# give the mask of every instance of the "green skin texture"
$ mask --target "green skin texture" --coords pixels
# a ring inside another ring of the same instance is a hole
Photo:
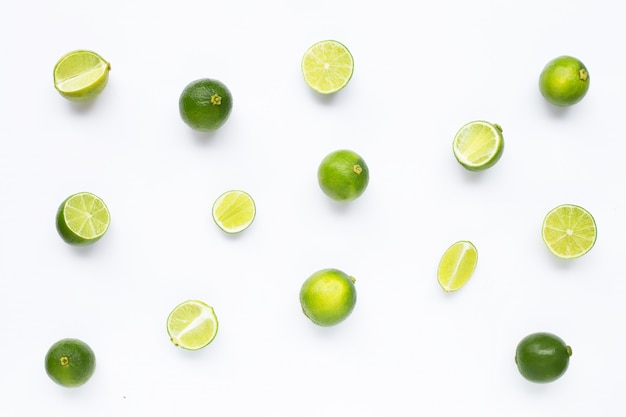
[[[526,336],[518,345],[516,351],[515,361],[522,376],[531,382],[540,383],[546,383],[554,381],[562,376],[568,368],[570,356],[572,355],[572,349],[564,343],[564,341],[554,334],[544,332],[540,332]]]
[[[573,57],[567,56],[561,56],[549,62],[544,68],[541,73],[539,81],[539,88],[541,93],[546,100],[552,104],[561,107],[566,107],[577,103],[583,99],[589,89],[590,81],[589,73],[583,63],[579,60]]]
[[[356,290],[354,284],[354,279],[343,272],[339,270],[330,268],[318,271],[312,275],[303,283],[300,293],[300,300],[303,313],[315,324],[326,327],[335,325],[346,319],[352,312],[356,303]]]
[[[195,130],[203,132],[208,132],[216,130],[224,124],[228,119],[232,109],[233,102],[231,93],[225,85],[219,81],[206,78],[194,81],[185,87],[179,99],[179,109],[181,117],[185,123]]]
[[[77,387],[83,385],[90,379],[94,372],[95,368],[95,355],[91,348],[85,343],[77,339],[68,338],[59,341],[52,345],[45,357],[45,368],[48,375],[53,381],[62,386],[67,387]]]
[[[352,151],[348,150],[340,150],[327,155],[322,161],[318,169],[318,178],[319,186],[325,194],[334,200],[347,202],[355,199],[364,193],[369,181],[369,169],[365,162],[359,155]]]

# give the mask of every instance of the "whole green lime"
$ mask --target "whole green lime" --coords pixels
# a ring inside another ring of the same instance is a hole
[[[179,108],[180,114],[184,122],[192,128],[199,131],[214,131],[223,125],[228,118],[231,112],[233,102],[231,93],[228,89],[222,82],[212,79],[205,78],[194,81],[187,85],[181,94],[179,101]]]
[[[318,179],[319,185],[324,193],[331,198],[338,201],[352,201],[361,195],[367,187],[369,180],[369,169],[363,158],[356,153],[350,150],[338,150],[327,155],[320,164],[318,170]]]
[[[516,350],[515,361],[520,372],[523,377],[532,382],[543,383],[551,382],[561,377],[568,368],[570,356],[572,355],[572,349],[560,338],[553,334],[545,332],[539,332],[527,336],[520,341]]]
[[[545,66],[540,75],[539,82],[539,88],[541,93],[546,100],[554,105],[563,107],[570,106],[580,101],[586,94],[589,88],[590,81],[589,72],[582,62],[576,58],[569,56],[561,56],[552,60]]]
[[[331,268],[318,271],[311,275],[303,284],[300,291],[300,301],[303,313],[314,323],[321,326],[333,326],[344,320],[350,315],[354,308],[356,303],[356,290],[354,285],[355,279],[340,270]]]
[[[88,381],[94,373],[95,367],[95,355],[91,348],[85,343],[77,339],[67,338],[58,341],[50,347],[45,357],[45,368],[48,375],[53,381],[62,386],[67,387],[77,387],[82,385]]]

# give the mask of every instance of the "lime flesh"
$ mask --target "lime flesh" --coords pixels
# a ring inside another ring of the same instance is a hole
[[[198,350],[210,344],[214,339],[218,330],[218,320],[213,308],[202,301],[194,300],[188,300],[175,307],[168,316],[166,325],[168,334],[172,343],[176,346],[189,350]]]
[[[314,43],[305,53],[302,59],[301,68],[305,81],[312,89],[322,94],[332,94],[344,88],[348,83],[352,77],[354,66],[354,60],[349,50],[340,42],[333,40],[327,40]]]
[[[110,215],[108,209],[102,200],[93,194],[86,192],[80,192],[69,197],[61,204],[57,212],[56,221],[57,230],[62,239],[66,242],[73,245],[88,245],[96,242],[105,234],[108,229],[110,221]]]
[[[453,139],[453,152],[455,157],[460,164],[467,169],[473,171],[480,171],[491,167],[496,164],[502,155],[504,146],[504,141],[502,133],[502,128],[497,124],[490,123],[485,121],[473,121],[462,126]]]
[[[438,281],[444,291],[449,292],[458,290],[466,284],[470,279],[474,271],[477,264],[478,256],[475,246],[469,241],[459,241],[450,246],[443,255],[440,261],[437,273]]]
[[[218,197],[214,203],[212,210],[213,219],[220,229],[228,233],[238,233],[244,230],[250,226],[254,219],[256,214],[256,209],[254,201],[248,193],[238,190],[232,190],[224,193]]]
[[[315,324],[326,327],[335,325],[346,319],[352,312],[356,303],[356,290],[354,285],[355,279],[340,270],[331,268],[318,271],[310,276],[303,284],[300,291],[300,300],[303,313]]]
[[[111,67],[109,63],[100,56],[94,52],[85,50],[79,50],[68,53],[59,60],[55,66],[53,74],[54,82],[54,86],[63,97],[73,101],[86,101],[91,100],[100,94],[108,83],[109,72]]]
[[[597,230],[594,218],[589,212],[580,206],[569,204],[565,204],[554,208],[545,216],[542,227],[542,237],[546,245],[551,252],[559,258],[568,259],[578,258],[591,250],[595,244],[597,236]]]

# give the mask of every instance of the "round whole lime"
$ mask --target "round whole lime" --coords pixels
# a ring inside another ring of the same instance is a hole
[[[52,345],[45,356],[45,368],[48,375],[53,381],[64,387],[77,387],[82,385],[88,381],[94,373],[95,367],[95,355],[91,348],[85,343],[77,339],[67,338],[59,341]]]
[[[367,187],[369,180],[369,169],[362,157],[350,150],[339,150],[329,154],[323,159],[318,168],[318,179],[319,185],[324,193],[331,198],[338,201],[352,201],[361,195]]]
[[[354,308],[356,303],[356,290],[354,285],[355,279],[340,270],[331,268],[318,271],[311,275],[303,284],[300,291],[300,301],[303,313],[315,324],[326,327],[335,325],[344,320],[350,315]]]
[[[212,79],[205,78],[194,81],[187,85],[181,94],[179,101],[179,108],[180,114],[184,122],[192,128],[199,131],[214,131],[223,125],[229,117],[232,107],[232,95],[226,86],[219,81]]]
[[[545,66],[540,75],[539,82],[539,88],[541,93],[546,100],[554,105],[563,107],[570,106],[580,101],[586,94],[589,88],[590,81],[589,72],[581,61],[576,58],[569,56],[561,56],[552,60]]]
[[[560,338],[554,334],[543,332],[539,332],[527,336],[519,342],[516,350],[515,361],[520,372],[523,377],[532,382],[543,383],[551,382],[561,377],[568,368],[570,356],[572,355],[572,349]]]

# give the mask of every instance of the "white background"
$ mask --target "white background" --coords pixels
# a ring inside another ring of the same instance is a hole
[[[0,394],[3,415],[95,416],[202,415],[229,416],[623,416],[626,272],[623,251],[626,205],[624,181],[625,8],[623,1],[544,0],[527,2],[450,0],[435,2],[280,1],[143,1],[27,0],[0,5],[0,36],[2,40],[0,164],[0,311],[2,319]],[[358,302],[348,320],[332,328],[315,327],[301,312],[298,297],[301,284],[312,273],[327,266],[341,269],[357,278]],[[540,231],[544,214],[563,202],[582,205],[595,216],[599,236],[593,251],[574,261],[558,261],[542,243]],[[112,63],[109,85],[93,104],[77,105],[64,99],[53,89],[52,70],[58,58],[75,49],[92,49]],[[74,248],[61,241],[53,219],[61,200],[82,190],[104,198],[113,219],[106,236],[92,247]],[[355,71],[349,86],[332,97],[317,96],[302,80],[299,60],[310,45],[322,39],[338,39],[354,53]],[[525,335],[545,330],[560,335],[574,349],[569,369],[559,381],[541,386],[520,377],[513,360],[516,345]],[[220,79],[235,97],[231,117],[217,133],[199,134],[185,125],[178,115],[178,97],[187,83],[205,77]],[[334,203],[318,189],[316,166],[326,154],[342,147],[355,150],[370,168],[370,186],[360,198],[348,204]],[[465,171],[453,157],[450,141],[464,123],[480,118],[502,125],[506,146],[499,164],[481,174]],[[565,110],[548,105],[537,90],[538,73],[549,60],[564,53],[579,57],[590,70],[591,88],[582,102]],[[212,345],[191,353],[170,344],[164,322],[172,307],[192,297],[215,307],[221,326]],[[98,357],[95,376],[81,388],[65,390],[46,376],[42,360],[51,343],[72,336],[89,343]],[[458,240],[472,240],[480,254],[474,278],[458,293],[444,294],[435,279],[438,262],[446,247]],[[228,189],[246,189],[257,202],[257,218],[251,227],[237,236],[225,235],[213,222],[209,211],[215,198]]]

